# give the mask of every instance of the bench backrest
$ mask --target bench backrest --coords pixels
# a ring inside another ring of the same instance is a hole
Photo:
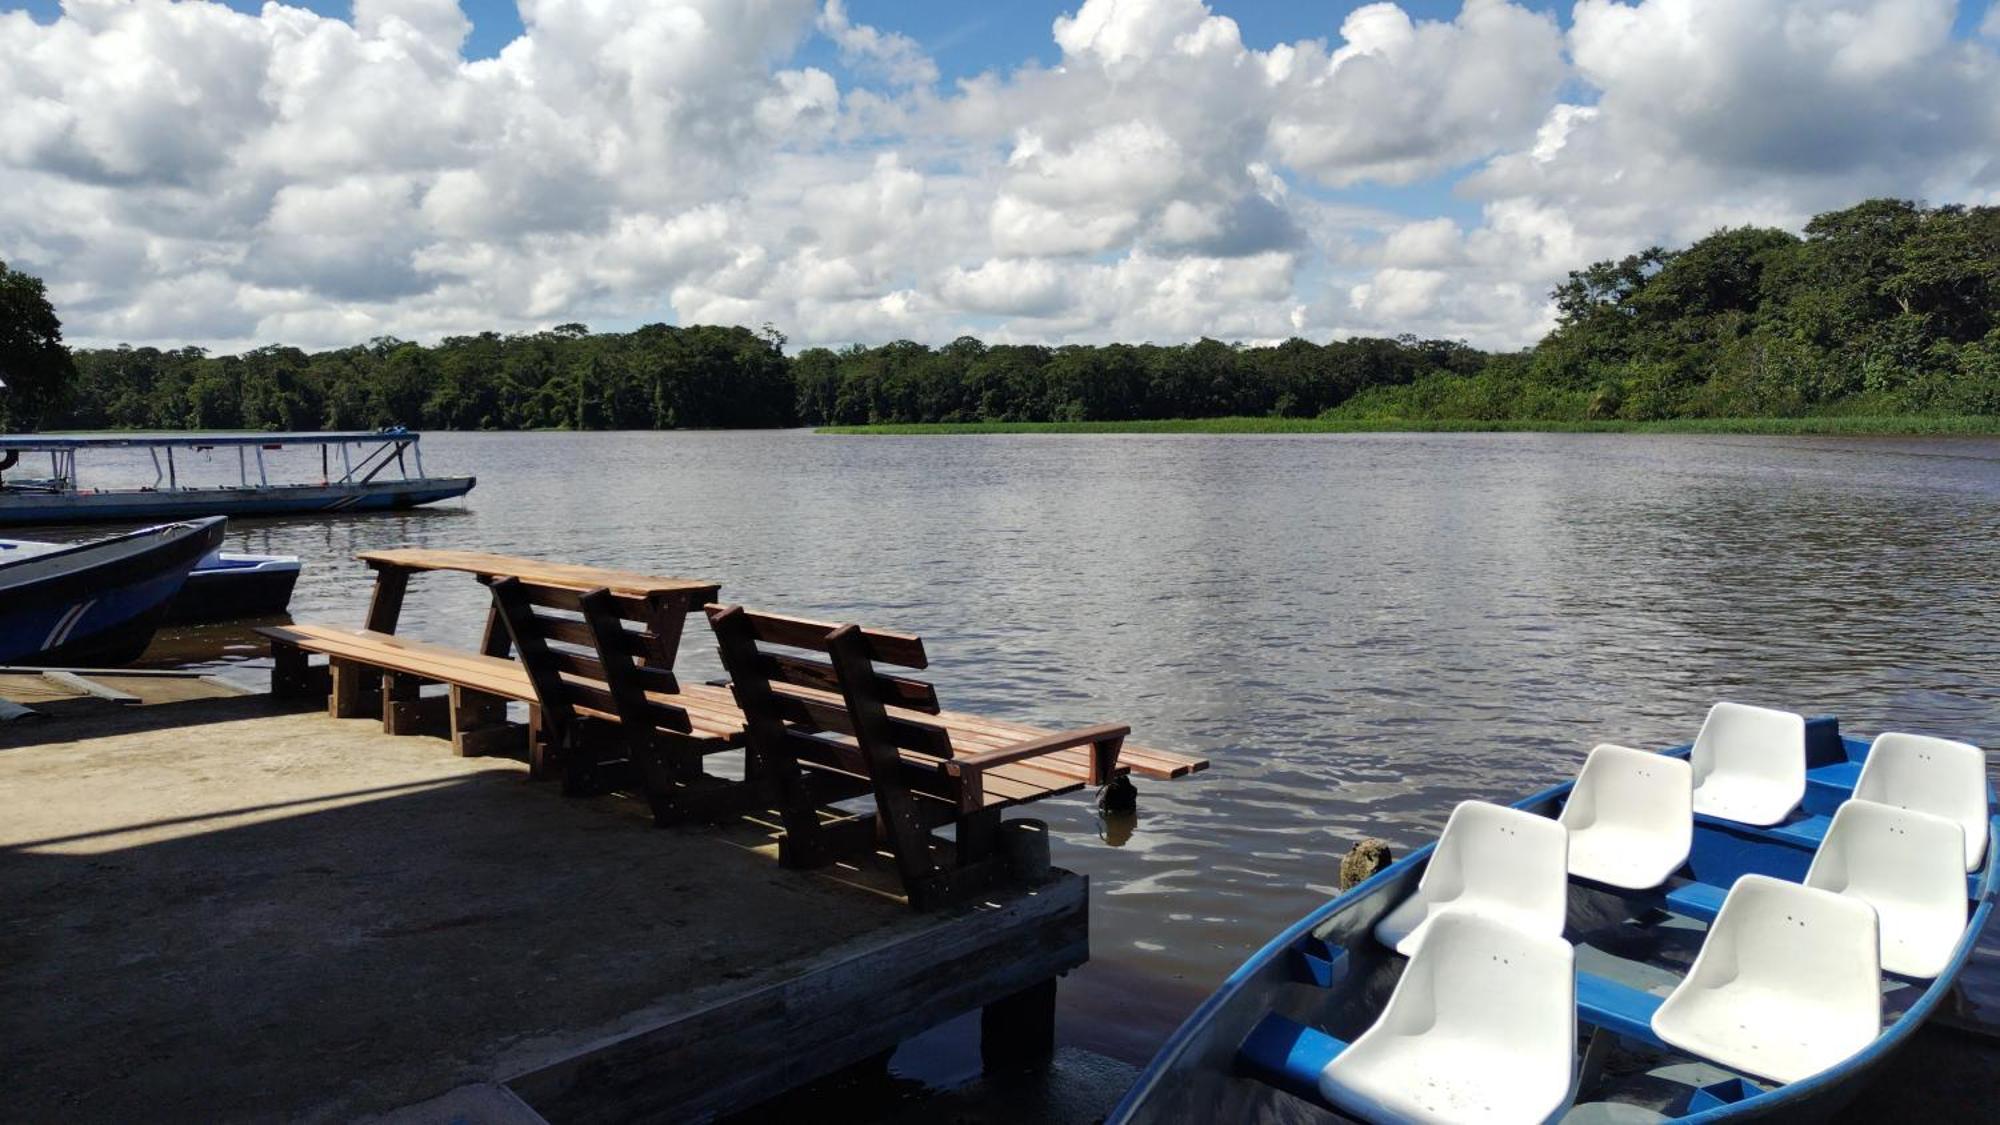
[[[795,737],[829,732],[854,737],[866,751],[873,747],[887,751],[890,762],[897,747],[943,759],[953,756],[947,729],[909,714],[939,712],[936,690],[926,681],[876,668],[921,669],[928,664],[922,640],[916,636],[747,610],[739,606],[711,605],[705,608],[717,638],[721,659],[753,737],[777,737],[786,732]]]
[[[567,740],[579,718],[613,717],[627,728],[627,740],[647,737],[653,730],[690,731],[688,713],[647,693],[677,693],[679,685],[669,667],[673,653],[662,653],[662,640],[650,626],[653,610],[644,600],[616,595],[603,588],[582,593],[564,587],[537,585],[510,576],[491,583],[495,606],[541,703],[543,720],[554,737]]]

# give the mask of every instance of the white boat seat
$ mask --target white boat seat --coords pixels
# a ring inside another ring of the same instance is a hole
[[[1413,895],[1387,914],[1373,931],[1378,940],[1406,956],[1415,955],[1430,921],[1445,909],[1468,910],[1491,916],[1529,933],[1560,937],[1566,921],[1566,831],[1558,822],[1517,809],[1476,801],[1464,801],[1454,809]]]
[[[1804,717],[1793,713],[1720,701],[1712,707],[1694,743],[1690,757],[1693,773],[1693,811],[1754,826],[1769,826],[1783,821],[1805,796],[1807,777]]]
[[[1880,932],[1880,967],[1890,972],[1917,978],[1934,978],[1948,965],[1968,922],[1967,888],[1961,864],[1964,834],[1955,822],[1927,813],[1856,799],[1841,804],[1804,880],[1804,884],[1860,900],[1876,910]]]
[[[1687,861],[1692,841],[1692,769],[1687,761],[1610,744],[1600,744],[1591,750],[1558,820],[1568,830],[1568,871],[1574,875],[1625,889],[1645,889],[1660,886]]]
[[[1651,1028],[1662,1041],[1718,1064],[1779,1082],[1798,1081],[1850,1057],[1873,1042],[1881,1030],[1879,947],[1876,913],[1865,901],[1752,873],[1733,885],[1689,972],[1651,1017]]]
[[[1853,789],[1853,798],[1941,816],[1958,824],[1963,832],[1964,870],[1971,873],[1981,867],[1988,847],[1989,829],[1985,754],[1970,744],[1921,735],[1887,732],[1876,736]]]
[[[1410,960],[1377,1022],[1323,1068],[1318,1087],[1328,1102],[1372,1121],[1384,1116],[1424,1122],[1543,1122],[1569,1104],[1574,1084],[1576,1031],[1574,949],[1558,936],[1523,932],[1484,913],[1450,910],[1433,918],[1421,947]]]

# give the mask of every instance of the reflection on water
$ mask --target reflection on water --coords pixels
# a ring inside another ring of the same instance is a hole
[[[1334,890],[1339,859],[1355,837],[1383,836],[1401,853],[1440,827],[1453,803],[1470,796],[1511,798],[1569,775],[1595,741],[1651,746],[1686,740],[1717,697],[1839,715],[1854,732],[1900,726],[2000,746],[2000,644],[1993,627],[2000,566],[2000,443],[1984,440],[1562,435],[1143,436],[868,439],[778,433],[432,435],[424,443],[430,470],[477,473],[481,483],[464,504],[366,519],[258,521],[231,528],[230,548],[306,557],[292,612],[302,620],[361,621],[371,578],[352,553],[397,544],[479,548],[715,579],[746,604],[909,629],[925,635],[946,705],[1052,724],[1129,720],[1136,741],[1206,753],[1215,768],[1187,782],[1141,782],[1140,820],[1113,825],[1081,798],[1041,804],[1059,862],[1092,876],[1093,963],[1065,986],[1065,1029],[1142,1058],[1192,1003],[1264,940]],[[412,584],[405,629],[454,644],[477,642],[485,591],[464,575],[430,575]],[[691,629],[685,657],[701,678],[719,674],[707,636]],[[1154,981],[1148,1004],[1090,981]]]
[[[1138,827],[1140,816],[1136,810],[1123,812],[1100,811],[1098,815],[1098,839],[1109,847],[1120,848],[1128,845]]]

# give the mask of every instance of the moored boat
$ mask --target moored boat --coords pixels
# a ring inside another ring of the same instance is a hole
[[[1818,1119],[1846,1104],[1950,997],[2000,891],[1991,844],[2000,834],[1982,752],[1964,743],[1892,732],[1867,741],[1841,735],[1835,720],[1718,703],[1695,743],[1653,755],[1606,745],[1594,750],[1578,777],[1506,807],[1466,802],[1437,840],[1313,911],[1252,956],[1173,1034],[1109,1118],[1109,1123],[1297,1121],[1689,1121]]]
[[[163,525],[0,562],[0,664],[59,666],[117,666],[141,655],[196,563],[219,545],[227,522],[221,516],[197,521]]]
[[[161,624],[198,624],[274,616],[285,612],[303,565],[297,556],[263,555],[217,550],[202,556],[165,612]],[[64,544],[30,540],[0,539],[0,564],[65,549]]]
[[[303,565],[297,556],[263,555],[217,550],[200,559],[180,592],[169,605],[164,624],[197,624],[273,616],[285,613]]]
[[[0,436],[0,526],[184,518],[218,515],[246,516],[366,512],[405,509],[465,495],[477,484],[474,477],[425,477],[419,434],[397,428],[376,432],[230,434],[38,435]],[[151,483],[84,488],[80,482],[79,453],[118,450],[144,450],[154,475]],[[233,452],[236,483],[192,483],[183,462],[189,454],[211,454]],[[266,454],[296,447],[318,448],[320,455],[305,481],[274,480]],[[27,477],[30,463],[38,473],[46,455],[47,476]]]

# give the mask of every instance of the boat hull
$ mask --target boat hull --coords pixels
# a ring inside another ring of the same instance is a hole
[[[117,666],[139,657],[196,563],[220,544],[226,521],[216,517],[187,525],[149,529],[25,559],[0,570],[0,664],[36,666]]]
[[[181,519],[218,515],[235,517],[384,511],[406,509],[463,496],[477,484],[475,476],[370,482],[362,485],[280,485],[234,488],[45,492],[22,490],[0,491],[0,526]]]
[[[257,565],[198,566],[168,606],[162,624],[198,624],[277,615],[285,613],[301,570],[295,559],[268,559]]]

